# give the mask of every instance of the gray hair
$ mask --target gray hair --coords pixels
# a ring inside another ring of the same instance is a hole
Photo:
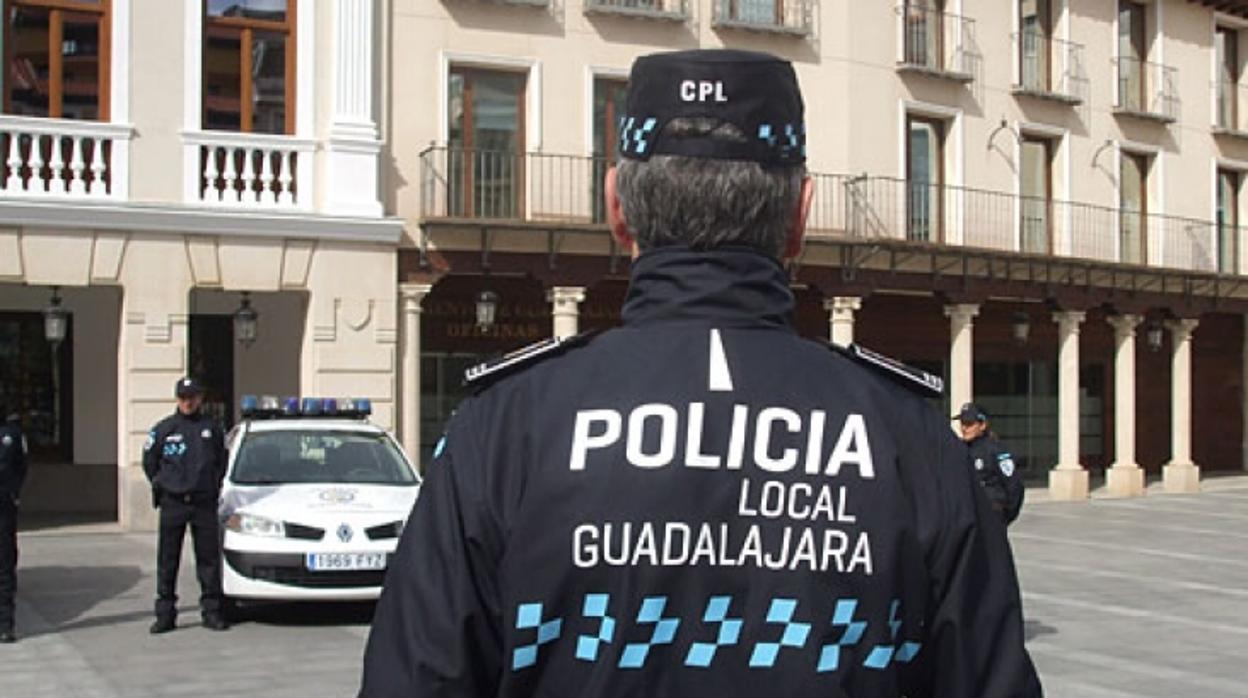
[[[785,250],[788,233],[792,229],[806,172],[804,166],[766,167],[756,162],[657,155],[644,162],[622,157],[617,166],[617,188],[626,221],[642,250],[671,245],[686,245],[696,249],[708,249],[727,244],[746,245],[780,258]],[[706,119],[675,119],[665,127],[662,137],[702,136],[714,139],[739,142],[745,136],[734,125]]]

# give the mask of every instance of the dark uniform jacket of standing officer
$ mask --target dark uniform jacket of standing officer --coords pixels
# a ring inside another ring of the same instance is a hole
[[[0,421],[0,497],[6,497],[11,500],[16,499],[19,495],[27,473],[26,454],[26,442],[19,426],[15,421],[7,421]]]
[[[178,495],[217,496],[224,476],[226,464],[223,435],[215,421],[201,413],[186,415],[176,411],[155,426],[149,434],[143,457],[144,470],[155,491]]]
[[[362,696],[379,697],[680,697],[769,696],[998,698],[1039,696],[1042,692],[1026,651],[1015,572],[1002,524],[977,492],[962,443],[916,390],[822,343],[799,338],[789,320],[794,302],[785,272],[775,260],[745,249],[702,252],[660,247],[636,260],[621,327],[488,373],[451,420],[390,570],[367,647]]]
[[[1018,472],[1013,457],[997,439],[986,432],[967,444],[971,462],[993,509],[998,511],[1007,524],[1013,522],[1020,513],[1025,492],[1021,476]]]

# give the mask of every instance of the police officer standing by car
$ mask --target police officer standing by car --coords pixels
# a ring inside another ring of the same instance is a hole
[[[799,254],[813,187],[806,174],[803,105],[792,64],[766,54],[717,50],[650,55],[634,63],[621,130],[621,161],[606,177],[606,198],[612,235],[635,256],[620,327],[592,337],[542,343],[467,372],[474,391],[450,421],[386,579],[365,655],[361,697],[389,697],[872,696],[1030,698],[1042,692],[1024,644],[1019,591],[1005,533],[965,466],[965,449],[925,400],[941,381],[870,352],[800,338],[792,325],[794,298],[783,262]]]
[[[192,531],[197,575],[201,589],[200,606],[203,626],[212,630],[225,630],[228,626],[222,614],[221,558],[218,513],[218,496],[227,465],[222,431],[213,419],[201,413],[204,389],[194,378],[179,379],[175,387],[177,411],[153,426],[144,447],[143,466],[153,489],[153,502],[160,510],[158,539],[156,619],[150,629],[153,634],[168,632],[176,627],[177,577],[183,542],[188,524]]]
[[[20,492],[27,473],[27,443],[21,429],[20,420],[18,414],[8,414],[0,426],[0,643],[12,643],[16,641],[15,627],[16,564],[18,560],[17,537],[17,517]]]
[[[991,431],[987,412],[977,404],[967,402],[953,418],[959,421],[961,435],[968,448],[970,461],[992,507],[1007,525],[1016,520],[1021,510],[1025,494],[1025,487],[1012,455]]]

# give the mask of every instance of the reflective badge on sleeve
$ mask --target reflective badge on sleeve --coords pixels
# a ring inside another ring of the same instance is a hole
[[[1015,463],[1010,454],[1006,453],[999,456],[999,466],[1002,473],[1007,477],[1013,477],[1015,470]]]

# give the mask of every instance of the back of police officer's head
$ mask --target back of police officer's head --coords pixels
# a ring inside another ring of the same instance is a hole
[[[661,247],[685,246],[702,251],[728,245],[752,247],[781,260],[799,254],[812,188],[806,175],[804,107],[794,71],[789,63],[766,54],[729,50],[704,50],[648,55],[637,60],[631,73],[625,115],[620,119],[620,163],[607,175],[607,209],[615,238],[641,252]]]

